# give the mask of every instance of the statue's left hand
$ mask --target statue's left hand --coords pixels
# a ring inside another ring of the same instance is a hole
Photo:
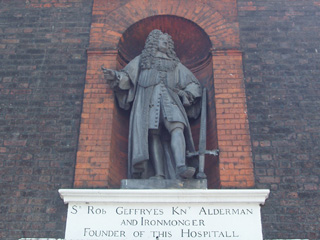
[[[182,98],[182,102],[184,106],[190,106],[192,103],[194,99],[194,98],[192,94],[186,91],[180,90],[179,89],[178,95]]]

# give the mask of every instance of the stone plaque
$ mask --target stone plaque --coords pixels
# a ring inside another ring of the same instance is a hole
[[[60,190],[61,196],[68,205],[68,214],[65,239],[74,239],[129,240],[172,239],[201,239],[206,240],[218,239],[251,240],[263,240],[262,235],[260,211],[260,204],[263,204],[268,194],[269,190]]]

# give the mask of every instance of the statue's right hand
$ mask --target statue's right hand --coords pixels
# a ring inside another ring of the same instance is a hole
[[[116,80],[116,74],[114,70],[105,68],[102,66],[101,67],[101,68],[104,74],[105,78],[107,81],[111,81]]]

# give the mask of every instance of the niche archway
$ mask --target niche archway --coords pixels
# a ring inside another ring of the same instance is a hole
[[[132,25],[125,31],[120,39],[118,46],[117,68],[122,69],[128,62],[141,53],[144,47],[147,36],[154,29],[159,29],[163,32],[167,33],[172,36],[175,44],[175,49],[178,56],[182,63],[190,69],[195,75],[203,86],[208,89],[208,96],[207,141],[207,149],[218,149],[214,102],[213,70],[212,65],[211,46],[211,42],[207,34],[196,24],[189,20],[180,17],[169,15],[158,15],[143,19]],[[128,113],[118,108],[115,114],[115,122],[118,122],[115,126],[115,131],[123,132],[124,135],[118,139],[114,147],[119,146],[127,145],[127,140],[124,136],[128,136]],[[205,171],[208,177],[208,182],[211,188],[217,188],[219,185],[219,170],[217,157],[207,156]],[[199,140],[200,120],[190,120],[194,140],[197,150]],[[122,154],[127,157],[126,153]]]

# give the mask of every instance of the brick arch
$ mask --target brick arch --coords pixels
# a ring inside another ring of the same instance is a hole
[[[102,32],[93,30],[91,34],[91,39],[95,38],[95,40],[90,42],[90,48],[109,49],[117,49],[118,42],[124,32],[133,24],[145,18],[157,15],[172,15],[190,20],[205,30],[210,39],[214,49],[232,49],[239,48],[239,43],[238,24],[233,22],[228,22],[218,11],[206,4],[202,3],[195,3],[195,1],[185,0],[175,1],[171,0],[161,1],[154,1],[148,0],[144,1],[138,0],[131,0],[125,4],[114,9],[112,9],[110,13],[97,15],[94,19],[95,22],[91,25],[93,29],[101,29]],[[100,1],[95,1],[94,9],[100,9],[101,5]],[[95,32],[99,37],[94,36]]]
[[[141,20],[131,25],[123,34],[119,41],[118,48],[119,56],[122,67],[135,57],[141,53],[144,47],[147,37],[152,30],[158,29],[165,33],[167,33],[173,38],[175,51],[181,62],[190,69],[201,68],[201,65],[205,64],[211,52],[211,42],[208,36],[203,29],[193,22],[184,18],[171,15],[156,15]]]
[[[206,86],[210,86],[209,102],[216,110],[216,116],[209,114],[209,121],[216,121],[217,143],[220,150],[218,172],[209,179],[209,188],[245,188],[254,186],[254,180],[251,147],[242,66],[242,53],[238,51],[239,45],[238,22],[228,22],[220,13],[210,6],[214,4],[224,4],[224,0],[207,0],[211,5],[203,4],[204,0],[108,0],[94,0],[94,4],[88,54],[87,72],[85,86],[75,173],[74,188],[115,188],[119,187],[121,179],[126,178],[127,154],[127,134],[124,127],[128,121],[128,113],[123,112],[116,107],[112,91],[106,83],[100,69],[101,65],[113,69],[117,69],[118,43],[126,29],[142,19],[152,16],[161,15],[171,15],[187,19],[195,23],[205,31],[212,44],[210,64],[204,65],[208,69],[204,72],[199,71],[199,77],[209,81]],[[209,143],[215,146],[214,139],[208,139]],[[236,5],[229,11],[236,12]],[[214,76],[207,76],[208,71]],[[216,130],[208,128],[208,132]]]

